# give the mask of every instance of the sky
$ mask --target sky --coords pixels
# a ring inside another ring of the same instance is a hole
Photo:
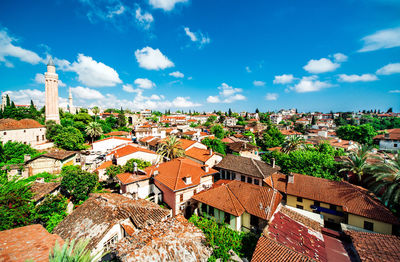
[[[271,111],[286,108],[296,108],[302,112],[353,111],[375,109],[400,111],[400,0],[345,0],[325,1],[315,0],[247,1],[175,0],[149,0],[135,1],[113,0],[40,0],[1,0],[0,5],[0,77],[1,91],[6,92],[18,104],[27,104],[32,100],[40,106],[44,103],[44,74],[49,57],[53,57],[60,80],[59,87],[60,105],[66,104],[69,88],[72,93],[75,106],[132,109],[212,111],[213,110],[253,111],[257,108],[261,111]]]

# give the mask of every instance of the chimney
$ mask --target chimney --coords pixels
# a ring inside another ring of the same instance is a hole
[[[207,173],[209,172],[209,166],[208,165],[204,165],[203,167],[202,165],[203,170]]]
[[[244,143],[244,149],[246,149],[247,145],[247,143]]]
[[[137,164],[136,162],[133,163],[134,167],[134,173],[137,173],[138,169]]]
[[[29,161],[31,159],[31,155],[30,154],[26,154],[25,156],[24,154],[24,162]]]
[[[156,169],[153,173],[153,176],[157,176],[159,173],[158,169],[157,171]]]
[[[272,158],[272,168],[275,168],[275,158]]]
[[[213,151],[211,147],[209,150],[209,155],[212,156],[213,155]]]
[[[289,173],[288,176],[288,183],[289,183],[293,184],[294,182],[294,175],[291,173]]]
[[[186,176],[188,177],[184,177],[183,179],[186,185],[187,184],[191,184],[192,183],[191,178],[191,176]]]

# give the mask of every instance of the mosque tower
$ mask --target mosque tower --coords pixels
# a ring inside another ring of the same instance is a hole
[[[59,114],[58,97],[58,76],[56,73],[55,66],[53,61],[51,57],[50,58],[47,65],[47,71],[45,74],[45,120],[47,121],[52,120],[56,122],[58,125],[60,122]]]
[[[68,109],[69,113],[74,113],[73,100],[72,95],[71,88],[69,88],[69,92],[68,105]]]

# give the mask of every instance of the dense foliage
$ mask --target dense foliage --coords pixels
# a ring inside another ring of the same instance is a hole
[[[133,173],[134,172],[134,168],[135,164],[134,163],[138,164],[137,165],[137,168],[142,170],[146,168],[147,167],[151,166],[151,163],[147,161],[145,161],[138,159],[132,159],[128,160],[124,167],[123,166],[124,172],[129,172]]]
[[[213,125],[215,126],[211,127],[211,133],[215,135],[215,137],[220,138],[218,139],[223,139],[225,135],[225,132],[222,126],[220,125]]]
[[[43,225],[50,232],[52,232],[54,228],[58,223],[62,221],[66,215],[66,210],[68,203],[66,198],[60,194],[54,195],[56,196],[50,195],[46,196],[44,200],[40,204],[35,207],[35,215],[36,221]]]
[[[77,128],[73,127],[69,126],[71,127],[62,128],[54,138],[54,141],[55,145],[63,149],[68,150],[80,150],[85,149],[84,143],[84,139],[82,134]]]
[[[0,162],[6,164],[14,164],[23,163],[24,161],[24,155],[30,155],[32,158],[40,155],[41,153],[34,149],[29,145],[18,142],[16,142],[8,141],[8,142],[4,144],[4,145],[0,143]]]
[[[214,151],[224,155],[226,155],[226,143],[222,142],[222,140],[217,138],[215,139],[206,138],[201,141],[201,142],[209,148],[210,148]]]
[[[362,144],[366,144],[371,145],[373,142],[373,137],[377,135],[377,134],[372,125],[368,124],[365,124],[357,126],[350,125],[346,125],[339,127],[336,131],[337,136],[342,139],[346,140],[350,140],[358,142]]]
[[[82,170],[80,166],[64,166],[61,173],[63,177],[61,183],[62,188],[67,194],[75,204],[77,204],[87,199],[89,194],[94,191],[95,187],[97,186],[98,180],[98,176]]]
[[[44,124],[44,108],[41,109],[43,110],[38,111],[34,105],[32,99],[29,107],[16,107],[14,103],[10,99],[8,95],[6,95],[6,104],[4,110],[0,109],[0,118],[10,118],[18,120],[25,119],[27,118],[36,120],[41,123]]]
[[[213,253],[209,259],[209,261],[216,261],[216,259],[220,259],[223,261],[230,261],[229,251],[232,250],[240,257],[246,257],[249,261],[253,253],[259,236],[252,233],[239,232],[232,229],[227,226],[228,225],[218,223],[214,220],[210,218],[201,217],[194,215],[188,220],[191,222],[197,227],[202,230],[206,237],[207,242],[213,249]]]
[[[272,125],[269,125],[267,129],[263,132],[262,137],[261,139],[257,139],[257,145],[261,147],[263,149],[261,150],[266,150],[269,148],[275,147],[282,146],[285,140],[285,136],[281,133],[277,127]]]

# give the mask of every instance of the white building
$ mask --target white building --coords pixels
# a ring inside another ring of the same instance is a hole
[[[117,148],[112,150],[106,157],[106,161],[115,161],[117,165],[121,165],[121,166],[126,164],[128,160],[133,159],[140,159],[140,160],[149,162],[152,164],[156,164],[160,159],[160,155],[159,155],[155,152],[132,144],[128,144]]]
[[[387,131],[383,134],[378,135],[374,137],[374,141],[375,141],[380,144],[379,145],[379,149],[382,150],[391,151],[395,151],[399,150],[400,146],[400,128],[396,128],[398,129],[389,129],[384,131]]]
[[[46,127],[42,125],[38,122],[36,120],[30,119],[14,120],[16,119],[0,119],[0,139],[3,144],[9,141],[18,142],[25,144],[29,144],[33,147],[46,142]]]
[[[106,153],[108,151],[115,148],[115,147],[127,144],[132,143],[132,139],[127,138],[123,137],[109,137],[104,139],[96,141],[92,144],[92,150],[98,152]]]

